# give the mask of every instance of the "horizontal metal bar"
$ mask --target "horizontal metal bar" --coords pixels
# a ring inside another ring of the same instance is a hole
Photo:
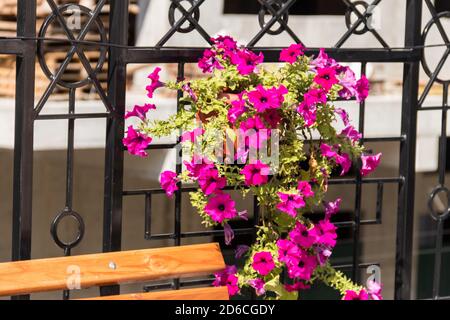
[[[353,264],[346,264],[344,265],[333,265],[333,268],[338,269],[351,269],[353,268]],[[379,263],[363,263],[358,265],[359,268],[366,268],[373,265],[379,266],[381,264]]]
[[[181,239],[182,238],[204,237],[209,236],[224,236],[224,230],[206,230],[204,231],[198,231],[184,232],[180,234]],[[176,239],[176,234],[172,233],[160,233],[162,234],[146,235],[145,238],[147,240],[155,240],[172,239]],[[255,230],[254,228],[237,228],[233,230],[235,235],[254,234]]]
[[[127,54],[125,58],[125,63],[130,64],[159,63],[194,63],[198,61],[206,48],[200,48],[166,47],[162,48],[148,47],[127,48]],[[419,61],[421,57],[420,50],[416,49],[380,49],[376,48],[372,49],[347,49],[329,48],[325,50],[332,57],[342,62],[374,62],[399,63],[404,62]],[[263,52],[266,62],[278,62],[280,53],[283,48],[250,48],[256,52]],[[319,48],[306,49],[306,55],[312,55],[319,53]]]
[[[434,111],[449,110],[450,108],[450,106],[422,106],[417,110],[422,111]]]
[[[404,136],[401,136],[397,137],[380,137],[366,138],[362,139],[362,142],[371,142],[369,143],[376,142],[401,142],[405,141],[406,137]]]
[[[107,118],[111,116],[111,114],[107,113],[90,113],[86,114],[41,114],[36,117],[36,120],[55,120],[74,119],[86,119],[103,118]]]
[[[180,284],[179,282],[180,287],[186,287],[202,285],[211,285],[214,278],[210,277],[212,278],[201,279],[191,280],[180,280]],[[159,290],[168,289],[174,289],[173,281],[169,283],[165,282],[167,283],[162,283],[149,285],[145,285],[144,287],[144,291],[146,292]]]
[[[400,177],[398,178],[370,178],[362,179],[361,182],[363,184],[368,184],[387,183],[403,183],[404,179],[404,178]],[[349,178],[345,179],[333,179],[329,180],[329,184],[332,185],[353,184],[357,182],[355,178]]]
[[[22,55],[25,51],[28,46],[26,42],[21,40],[15,39],[0,39],[0,54],[15,55]]]

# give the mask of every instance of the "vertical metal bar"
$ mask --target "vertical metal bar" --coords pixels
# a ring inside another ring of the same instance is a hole
[[[394,292],[394,299],[411,299],[411,293],[412,259],[413,237],[414,207],[415,181],[415,168],[418,102],[419,73],[420,61],[407,62],[404,67],[401,134],[406,138],[400,144],[400,162],[399,167],[400,175],[404,178],[404,182],[399,185],[397,229],[396,240],[395,294]],[[405,47],[418,46],[421,42],[421,30],[422,0],[408,0],[406,4]]]
[[[121,250],[122,220],[123,165],[124,157],[123,151],[122,140],[124,134],[124,121],[126,90],[126,68],[125,57],[127,52],[126,49],[115,47],[110,47],[109,52],[108,89],[108,94],[113,110],[113,114],[108,119],[107,123],[106,144],[105,167],[104,223],[103,240],[103,252],[117,251]],[[110,4],[109,41],[114,44],[123,45],[128,45],[128,10],[129,0],[123,0],[121,1],[111,1]],[[101,287],[101,295],[119,294],[120,290],[119,286]]]
[[[146,239],[150,239],[151,235],[152,223],[152,194],[150,193],[146,193],[145,196],[145,237]]]
[[[360,167],[359,163],[357,167],[355,190],[354,220],[353,227],[353,242],[352,265],[352,278],[357,282],[359,282],[360,275],[359,268],[359,260],[360,251],[359,253],[360,239],[361,210],[362,196],[362,177],[359,171]],[[365,111],[365,102],[361,101],[359,108],[359,131],[362,136],[362,140],[364,137]],[[366,63],[361,63],[361,75],[365,75],[366,71]]]
[[[181,245],[181,207],[182,195],[181,188],[182,186],[180,181],[178,187],[179,187],[175,194],[175,200],[174,223],[174,233],[175,245],[177,246]],[[182,150],[180,142],[176,147],[176,173],[179,174],[182,172]],[[178,71],[177,80],[180,81],[184,80],[184,68],[185,66],[183,62],[179,62],[178,65]],[[182,97],[183,93],[180,89],[177,94],[177,112],[179,112],[181,107],[180,100]],[[175,279],[172,286],[176,289],[180,289],[180,283],[179,279]],[[181,132],[178,133],[181,134]]]
[[[35,67],[36,42],[32,40],[24,40],[22,43],[25,48],[20,56],[17,56],[16,65],[15,128],[14,163],[13,194],[12,251],[12,258],[14,261],[19,260],[26,260],[31,258],[32,207],[33,163],[34,107]],[[19,0],[17,11],[17,36],[35,37],[36,33],[36,1],[24,0]],[[21,296],[14,299],[29,299],[29,296]]]
[[[65,202],[66,209],[72,210],[73,206],[73,182],[74,160],[74,141],[75,119],[69,119],[68,122],[67,152],[66,185],[66,204]],[[76,88],[71,88],[69,92],[69,114],[74,114],[75,112]],[[70,300],[70,290],[63,290],[63,300]],[[64,251],[64,256],[71,256],[71,248],[67,247]]]

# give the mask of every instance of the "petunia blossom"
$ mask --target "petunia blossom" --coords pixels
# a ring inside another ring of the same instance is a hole
[[[145,157],[149,154],[145,151],[149,144],[152,142],[152,138],[144,134],[137,131],[131,126],[128,126],[127,136],[122,140],[124,145],[127,149],[130,154],[142,157]]]
[[[316,241],[317,236],[316,235],[316,231],[314,226],[311,228],[306,227],[305,225],[300,222],[297,222],[295,228],[290,231],[289,233],[289,237],[293,242],[302,247],[306,249],[310,248]]]
[[[238,281],[238,277],[236,276],[237,270],[238,269],[234,266],[228,266],[222,271],[214,274],[215,278],[214,283],[213,281],[213,286],[219,287],[220,286],[226,286],[228,290],[229,296],[233,296],[237,294],[239,291]]]
[[[206,170],[202,171],[198,178],[198,183],[201,189],[205,195],[211,195],[211,194],[220,192],[226,185],[227,183],[226,178],[224,177],[219,176],[219,174],[217,170]]]
[[[369,81],[365,75],[363,75],[360,80],[357,81],[356,88],[356,98],[358,102],[360,102],[364,101],[367,97],[369,93],[370,88],[370,84]]]
[[[350,141],[354,143],[358,141],[362,138],[362,134],[357,131],[353,126],[350,125],[345,128],[344,128],[340,134],[342,136],[343,136],[347,137]]]
[[[317,70],[317,73],[314,79],[314,82],[319,85],[326,90],[330,90],[333,85],[338,83],[339,82],[336,76],[336,71],[332,68],[321,68]]]
[[[361,156],[362,166],[360,172],[362,176],[366,176],[371,173],[379,166],[381,159],[382,153],[380,153],[376,155],[363,155]]]
[[[257,295],[258,296],[264,295],[265,293],[264,284],[265,286],[265,281],[259,278],[258,278],[256,279],[252,279],[248,281],[249,285],[254,288]]]
[[[297,217],[297,209],[299,209],[305,207],[305,202],[302,196],[298,194],[294,194],[278,192],[278,195],[280,199],[280,203],[277,204],[276,207],[279,210],[293,217]]]
[[[316,243],[320,245],[324,245],[324,246],[333,248],[336,244],[337,234],[335,225],[327,220],[322,220],[315,224],[315,228]]]
[[[276,244],[277,244],[278,252],[278,260],[282,262],[288,263],[290,260],[294,259],[299,256],[301,250],[300,249],[296,244],[291,241],[287,239],[279,239]]]
[[[343,296],[343,300],[369,300],[369,297],[367,293],[364,289],[361,289],[359,293],[356,292],[352,290],[347,290],[344,297]]]
[[[179,181],[179,180],[176,173],[172,171],[163,171],[160,176],[160,180],[161,188],[165,191],[167,196],[170,197],[179,189],[177,185]]]
[[[302,252],[297,258],[290,261],[286,264],[288,273],[288,276],[292,279],[310,280],[313,273],[316,268],[318,263],[316,257],[308,254],[306,251],[302,251]]]
[[[298,186],[297,188],[301,195],[306,198],[309,198],[314,196],[314,192],[313,192],[310,184],[306,181],[300,181],[302,180],[298,181]]]
[[[270,167],[266,164],[262,163],[259,159],[253,164],[247,164],[240,172],[240,174],[243,174],[245,179],[245,184],[248,186],[258,186],[267,183],[270,171]]]
[[[331,217],[339,211],[339,207],[342,200],[340,197],[333,202],[323,202],[323,203],[325,210],[325,219],[329,220]]]
[[[203,57],[199,60],[198,65],[200,69],[201,69],[203,73],[210,73],[215,69],[223,69],[223,67],[217,57],[217,53],[210,49],[208,49],[203,52]]]
[[[367,292],[371,300],[383,300],[382,293],[382,287],[380,284],[373,280],[367,282]]]
[[[262,85],[258,85],[254,90],[247,93],[248,99],[250,103],[254,106],[257,111],[261,113],[268,109],[274,109],[279,108],[281,104],[284,100],[283,94],[287,93],[284,86],[279,87],[285,89],[279,89],[275,88],[269,89],[264,88]]]
[[[271,272],[275,267],[275,263],[274,261],[271,253],[266,251],[260,251],[262,252],[258,252],[253,256],[253,260],[252,265],[253,269],[259,273],[260,275],[265,276]]]
[[[136,117],[144,121],[146,118],[147,112],[150,110],[155,110],[156,108],[157,107],[153,104],[144,104],[143,106],[137,105],[134,106],[133,110],[126,113],[125,118],[126,119],[130,118],[131,117]]]
[[[164,86],[164,85],[160,80],[159,73],[161,70],[162,69],[158,67],[156,68],[155,68],[153,72],[148,75],[148,77],[151,81],[151,84],[147,86],[146,85],[147,95],[149,98],[153,98],[154,91],[159,88]]]
[[[244,50],[240,50],[235,53],[231,55],[231,62],[237,66],[238,72],[242,75],[248,75],[254,72],[256,67],[263,62],[264,58],[263,54],[261,53],[258,55],[249,50],[245,49]]]
[[[204,209],[205,213],[209,215],[213,221],[220,223],[227,219],[231,219],[237,216],[237,212],[235,207],[235,203],[229,194],[222,193],[214,196],[210,198]]]
[[[301,44],[292,44],[287,48],[282,50],[280,54],[280,58],[279,60],[283,62],[287,62],[291,64],[295,63],[300,55],[303,55],[305,49],[303,45]]]

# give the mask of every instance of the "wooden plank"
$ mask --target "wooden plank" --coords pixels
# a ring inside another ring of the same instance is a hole
[[[130,282],[146,281],[205,275],[224,269],[225,265],[218,243],[185,246],[128,251],[34,260],[3,263],[0,264],[0,296],[15,295],[37,292],[68,289],[68,285],[78,283],[81,288],[104,285],[109,285]]]
[[[112,296],[97,297],[93,298],[81,299],[79,300],[229,300],[228,289],[224,286],[222,287],[217,287],[199,288],[178,290],[162,291],[151,292],[145,293],[127,294]]]

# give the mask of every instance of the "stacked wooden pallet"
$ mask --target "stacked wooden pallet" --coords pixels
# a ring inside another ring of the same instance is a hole
[[[17,19],[17,0],[0,0],[0,37],[12,37],[16,36]],[[15,58],[10,56],[0,56],[0,96],[7,97],[13,97],[15,94]],[[46,42],[44,47],[45,55],[45,60],[50,70],[55,73],[59,66],[63,62],[70,47],[70,43],[54,42]],[[83,67],[77,54],[75,54],[65,72],[62,78],[63,81],[70,82],[75,82],[83,80],[87,77],[87,73]],[[37,60],[36,62],[36,95],[38,99],[45,90],[48,85],[49,81],[42,70]],[[37,0],[37,19],[36,28],[38,32],[46,17],[51,14],[51,10],[46,0]],[[99,60],[100,55],[98,46],[85,45],[81,46],[93,69],[95,69]],[[130,0],[130,43],[133,44],[135,30],[134,26],[137,14],[139,13],[138,0]],[[51,38],[66,39],[65,33],[56,21],[49,26],[45,36]],[[54,0],[59,5],[70,4],[70,3],[83,5],[89,8],[94,8],[99,0]],[[95,91],[92,86],[86,86],[76,91],[80,98],[93,99],[97,97]],[[110,11],[109,0],[102,10],[100,16],[107,35],[109,27],[109,13]],[[62,86],[58,86],[55,90],[51,98],[57,98],[66,99],[67,95],[68,89]],[[101,83],[102,87],[106,89],[107,74],[107,61],[97,76]],[[101,39],[95,27],[92,27],[90,32],[86,35],[85,40],[90,41],[100,41]],[[82,14],[80,17],[81,27],[87,21],[88,17]],[[76,37],[79,30],[75,28],[73,31]]]

